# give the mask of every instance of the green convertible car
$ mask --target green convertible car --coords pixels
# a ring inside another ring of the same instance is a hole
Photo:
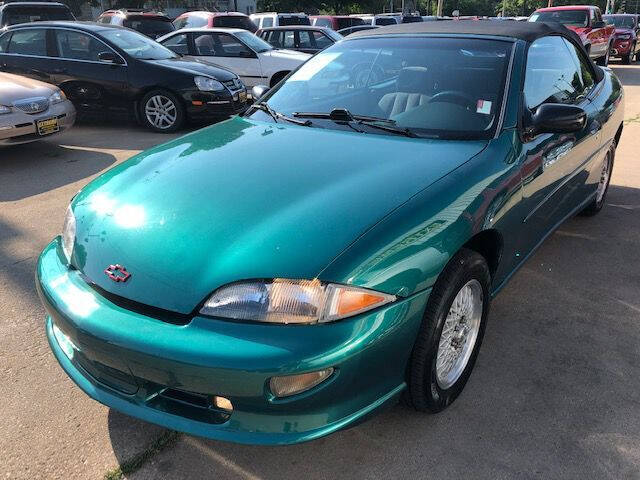
[[[316,55],[262,97],[245,114],[146,151],[102,174],[76,195],[67,210],[63,233],[45,248],[38,262],[36,284],[47,311],[46,332],[53,352],[65,372],[92,398],[126,414],[195,435],[244,443],[285,444],[310,440],[355,424],[401,396],[419,411],[437,412],[447,407],[461,392],[472,371],[485,330],[491,300],[554,228],[576,213],[594,215],[603,207],[623,122],[623,89],[613,73],[591,63],[577,36],[559,25],[519,22],[460,22],[416,23],[357,33]]]

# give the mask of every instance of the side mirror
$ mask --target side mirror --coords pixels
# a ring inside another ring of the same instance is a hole
[[[255,55],[252,51],[244,50],[240,50],[239,53],[239,57],[244,58],[254,58],[255,56]]]
[[[531,122],[530,126],[533,134],[548,133],[573,133],[581,130],[586,125],[587,117],[586,112],[581,108],[575,105],[557,104],[541,104],[531,117]]]
[[[602,28],[606,26],[606,23],[603,21],[594,21],[592,24],[592,28]]]
[[[112,52],[104,51],[105,52],[100,52],[98,55],[98,60],[103,63],[120,64],[122,63],[120,58],[116,54]]]
[[[266,93],[267,93],[269,89],[270,88],[264,85],[258,85],[253,87],[251,91],[251,95],[254,101],[256,101],[260,98]]]

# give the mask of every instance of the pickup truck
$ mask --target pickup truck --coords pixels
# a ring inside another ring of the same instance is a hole
[[[600,10],[597,6],[586,5],[562,6],[537,9],[528,19],[532,22],[553,22],[562,24],[579,35],[590,57],[602,66],[607,66],[614,37],[615,27],[604,21]]]

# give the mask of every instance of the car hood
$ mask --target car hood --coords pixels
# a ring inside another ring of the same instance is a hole
[[[280,49],[275,49],[266,52],[262,52],[261,55],[264,57],[276,59],[282,61],[288,61],[296,64],[296,65],[307,61],[312,55],[306,53],[292,50]]]
[[[78,226],[72,263],[100,288],[130,300],[179,313],[191,313],[213,290],[229,282],[259,278],[314,278],[343,250],[395,208],[484,149],[485,141],[442,141],[349,132],[263,122],[238,117],[143,152],[100,176],[77,195],[72,203]],[[111,264],[122,264],[132,275],[126,282],[114,282],[103,271]],[[324,279],[345,282],[349,279]]]
[[[147,62],[168,68],[180,70],[186,73],[197,75],[206,75],[222,81],[227,81],[237,77],[237,75],[230,71],[222,67],[209,62],[188,56],[179,57],[161,60],[144,60]]]
[[[5,73],[0,73],[0,105],[10,105],[14,102],[30,98],[39,97],[49,97],[57,88],[42,82],[19,76]]]

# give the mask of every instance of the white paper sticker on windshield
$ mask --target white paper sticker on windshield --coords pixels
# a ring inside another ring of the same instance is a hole
[[[492,102],[485,100],[481,99],[477,101],[477,107],[476,112],[482,114],[489,115],[491,112]]]

